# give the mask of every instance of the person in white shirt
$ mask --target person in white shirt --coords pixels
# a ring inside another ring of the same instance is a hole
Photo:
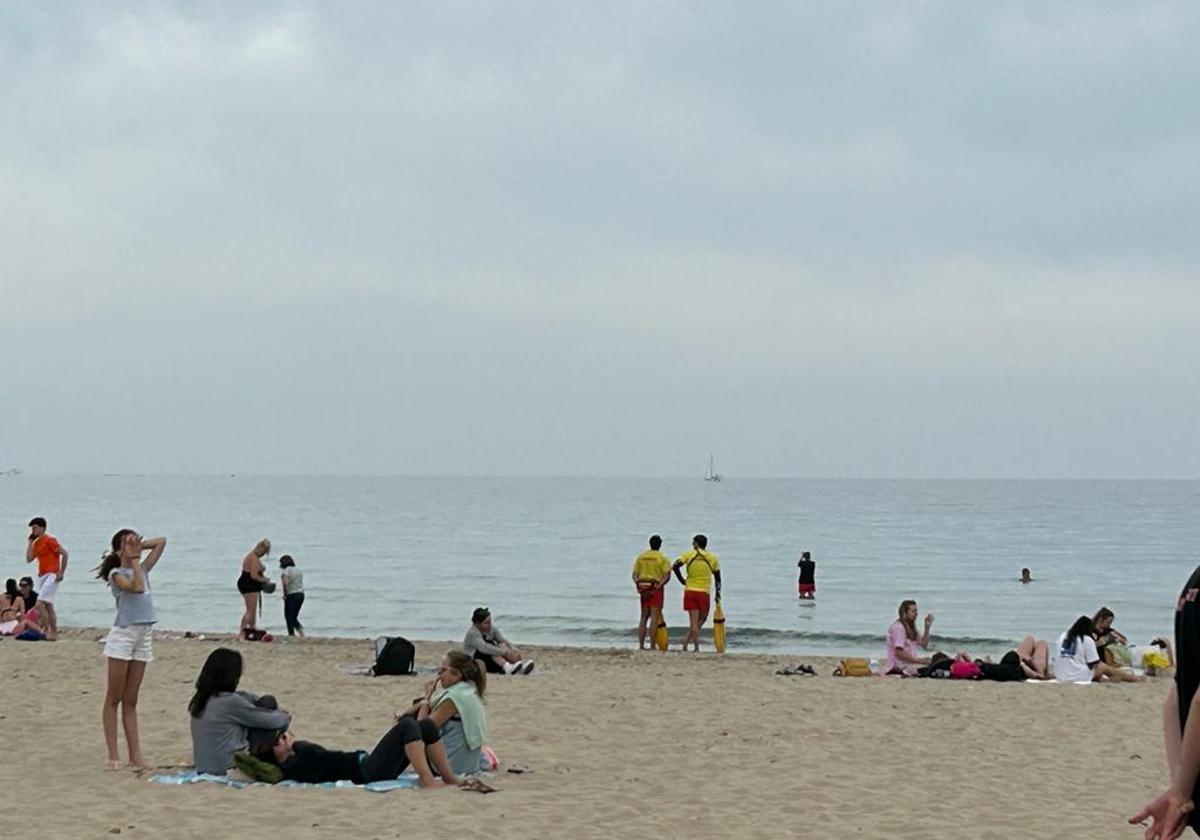
[[[1061,682],[1088,682],[1115,681],[1136,682],[1140,679],[1130,672],[1102,662],[1096,646],[1092,619],[1085,615],[1078,618],[1068,631],[1060,637],[1054,668],[1055,678]]]
[[[280,557],[281,574],[280,578],[283,588],[285,621],[289,637],[298,634],[302,638],[306,635],[298,617],[305,598],[303,578],[303,572],[296,567],[294,558],[286,554]]]

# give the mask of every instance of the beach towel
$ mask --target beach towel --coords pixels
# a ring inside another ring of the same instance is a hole
[[[183,785],[199,783],[211,783],[238,789],[252,786],[324,789],[353,788],[374,792],[387,792],[399,789],[418,788],[418,778],[412,774],[403,774],[398,779],[373,782],[363,785],[357,785],[348,781],[329,782],[318,784],[301,783],[289,780],[285,780],[273,785],[262,782],[253,782],[222,776],[200,773],[190,770],[175,774],[157,774],[151,777],[152,782],[169,785]]]
[[[485,735],[485,712],[474,685],[465,681],[454,684],[435,693],[431,699],[431,707],[436,708],[443,700],[448,699],[453,702],[461,720],[466,742],[473,751],[479,749],[484,745]]]

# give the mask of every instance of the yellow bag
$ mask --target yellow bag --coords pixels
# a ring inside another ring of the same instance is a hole
[[[843,658],[840,663],[833,673],[834,676],[857,677],[873,676],[869,661],[864,658]]]
[[[1147,651],[1143,653],[1142,660],[1143,667],[1147,669],[1162,670],[1170,667],[1170,661],[1165,652],[1157,651]]]

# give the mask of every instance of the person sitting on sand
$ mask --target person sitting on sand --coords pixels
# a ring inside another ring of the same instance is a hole
[[[223,776],[231,766],[233,753],[247,748],[253,730],[268,731],[272,737],[290,727],[291,714],[278,708],[273,698],[237,691],[243,667],[242,654],[227,648],[217,648],[208,656],[195,683],[195,692],[188,705],[195,767],[198,772]]]
[[[10,578],[6,580],[4,593],[0,593],[0,609],[14,608],[18,607],[18,600],[22,601],[20,605],[23,612],[23,600],[17,585],[16,579]]]
[[[933,614],[927,614],[924,621],[924,635],[918,635],[916,625],[919,613],[916,601],[909,599],[901,602],[898,609],[898,618],[889,628],[886,639],[886,664],[883,674],[913,674],[918,667],[931,664],[931,657],[920,655],[919,650],[928,650],[931,626],[934,620]]]
[[[483,663],[487,673],[508,674],[529,674],[534,668],[534,660],[524,661],[519,650],[511,646],[499,629],[494,627],[490,612],[485,606],[474,609],[471,620],[472,624],[464,637],[463,651]]]
[[[632,578],[640,600],[640,616],[638,628],[639,649],[647,649],[647,630],[648,624],[652,649],[654,633],[664,622],[662,611],[664,604],[664,590],[671,577],[671,565],[669,559],[661,552],[662,538],[656,533],[649,538],[649,550],[642,553],[635,559],[632,571]]]
[[[45,638],[45,629],[38,621],[39,616],[37,609],[32,609],[26,612],[22,612],[19,607],[9,606],[0,608],[0,636],[10,636],[31,641],[41,640]]]
[[[1060,637],[1054,669],[1056,679],[1061,682],[1090,682],[1115,681],[1136,682],[1139,678],[1131,673],[1101,661],[1094,638],[1094,626],[1091,618],[1085,615],[1079,617],[1073,625]]]
[[[31,577],[28,576],[20,578],[17,589],[17,593],[23,605],[18,605],[22,612],[26,612],[34,608],[37,604],[37,595],[33,588],[33,582]]]
[[[244,611],[240,622],[239,635],[245,635],[245,630],[256,630],[256,616],[261,600],[261,594],[272,581],[267,577],[263,560],[271,551],[270,539],[262,538],[242,560],[240,574],[236,586],[244,601]]]
[[[419,720],[411,716],[402,716],[370,751],[362,750],[345,751],[331,750],[314,743],[296,740],[290,729],[271,740],[260,742],[250,751],[258,758],[276,764],[282,772],[284,779],[311,784],[344,781],[360,784],[395,779],[411,765],[422,789],[461,782],[448,761],[437,727],[429,717]],[[437,769],[438,779],[432,772]]]
[[[482,750],[486,741],[486,716],[482,701],[486,688],[486,673],[477,660],[460,651],[452,650],[442,660],[435,679],[426,684],[424,696],[401,714],[421,720],[431,720],[438,728],[447,758],[455,773],[461,776],[478,772]]]
[[[1103,605],[1095,614],[1092,619],[1097,650],[1102,661],[1118,666],[1129,665],[1131,660],[1128,656],[1128,639],[1112,626],[1115,616],[1112,610]]]

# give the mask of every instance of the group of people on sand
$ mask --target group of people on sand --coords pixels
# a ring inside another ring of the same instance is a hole
[[[372,749],[339,750],[298,739],[292,729],[293,716],[274,697],[239,690],[244,665],[240,652],[220,647],[209,654],[197,678],[188,710],[196,771],[222,776],[235,766],[255,778],[315,783],[346,781],[359,784],[395,779],[407,770],[415,773],[419,787],[455,785],[482,787],[481,782],[467,778],[479,772],[487,735],[486,715],[483,704],[487,681],[486,672],[476,659],[459,650],[448,651],[440,663],[436,677],[425,684],[423,693],[398,714]],[[264,764],[274,776],[262,776]]]
[[[1115,615],[1108,607],[1102,607],[1092,616],[1080,616],[1059,638],[1052,657],[1048,643],[1029,634],[1014,648],[1003,655],[998,663],[992,663],[989,658],[975,658],[962,651],[952,656],[939,652],[928,653],[934,616],[926,613],[920,632],[918,628],[919,609],[915,600],[903,600],[899,606],[897,619],[890,625],[886,637],[886,659],[881,674],[911,677],[943,676],[1004,681],[1056,679],[1061,682],[1135,682],[1143,678],[1133,672],[1135,652],[1130,650],[1127,639],[1112,627]],[[1157,638],[1136,662],[1152,674],[1160,673],[1174,666],[1173,650],[1167,639]]]
[[[28,522],[29,531],[25,554],[26,563],[37,563],[37,575],[6,580],[5,591],[0,597],[0,636],[10,636],[27,641],[56,640],[58,632],[58,618],[55,604],[58,589],[67,571],[69,554],[56,538],[47,532],[47,523],[44,517],[35,517]]]
[[[708,550],[708,539],[703,533],[693,536],[690,550],[686,551],[672,563],[661,550],[663,541],[660,535],[656,534],[649,538],[649,549],[638,555],[633,564],[632,579],[639,598],[641,612],[638,628],[639,649],[646,649],[648,637],[652,639],[654,631],[665,624],[662,611],[665,603],[665,588],[673,574],[683,587],[683,609],[688,614],[689,626],[681,647],[685,652],[691,644],[693,651],[699,651],[700,632],[708,618],[711,606],[711,593],[715,586],[715,602],[720,605],[722,583],[720,562],[716,554]]]
[[[487,734],[483,699],[486,689],[486,669],[478,659],[462,651],[449,651],[420,696],[401,712],[372,750],[338,751],[297,739],[291,730],[292,714],[280,708],[274,697],[239,691],[243,667],[241,654],[227,647],[210,652],[195,682],[195,692],[188,706],[195,764],[199,772],[224,775],[234,765],[250,771],[265,764],[277,768],[279,778],[305,782],[350,781],[358,784],[394,778],[410,767],[422,787],[463,783],[465,777],[478,772]],[[107,684],[102,713],[108,769],[119,769],[118,717],[124,731],[129,764],[142,769],[148,766],[141,749],[137,708],[140,689],[153,654],[153,628],[157,620],[150,580],[166,549],[165,537],[146,538],[129,528],[116,532],[97,570],[97,577],[107,582],[114,598],[115,616],[103,649],[107,662]],[[263,540],[251,554],[261,561],[271,546]]]
[[[274,593],[278,585],[267,576],[265,561],[272,551],[271,541],[264,537],[243,557],[236,586],[243,600],[244,609],[239,625],[239,635],[246,639],[256,641],[271,641],[271,636],[257,627],[257,618],[262,609],[262,593]],[[303,626],[299,620],[299,614],[305,599],[303,573],[296,565],[295,559],[289,553],[279,557],[280,583],[283,588],[285,625],[289,636],[305,637]]]

